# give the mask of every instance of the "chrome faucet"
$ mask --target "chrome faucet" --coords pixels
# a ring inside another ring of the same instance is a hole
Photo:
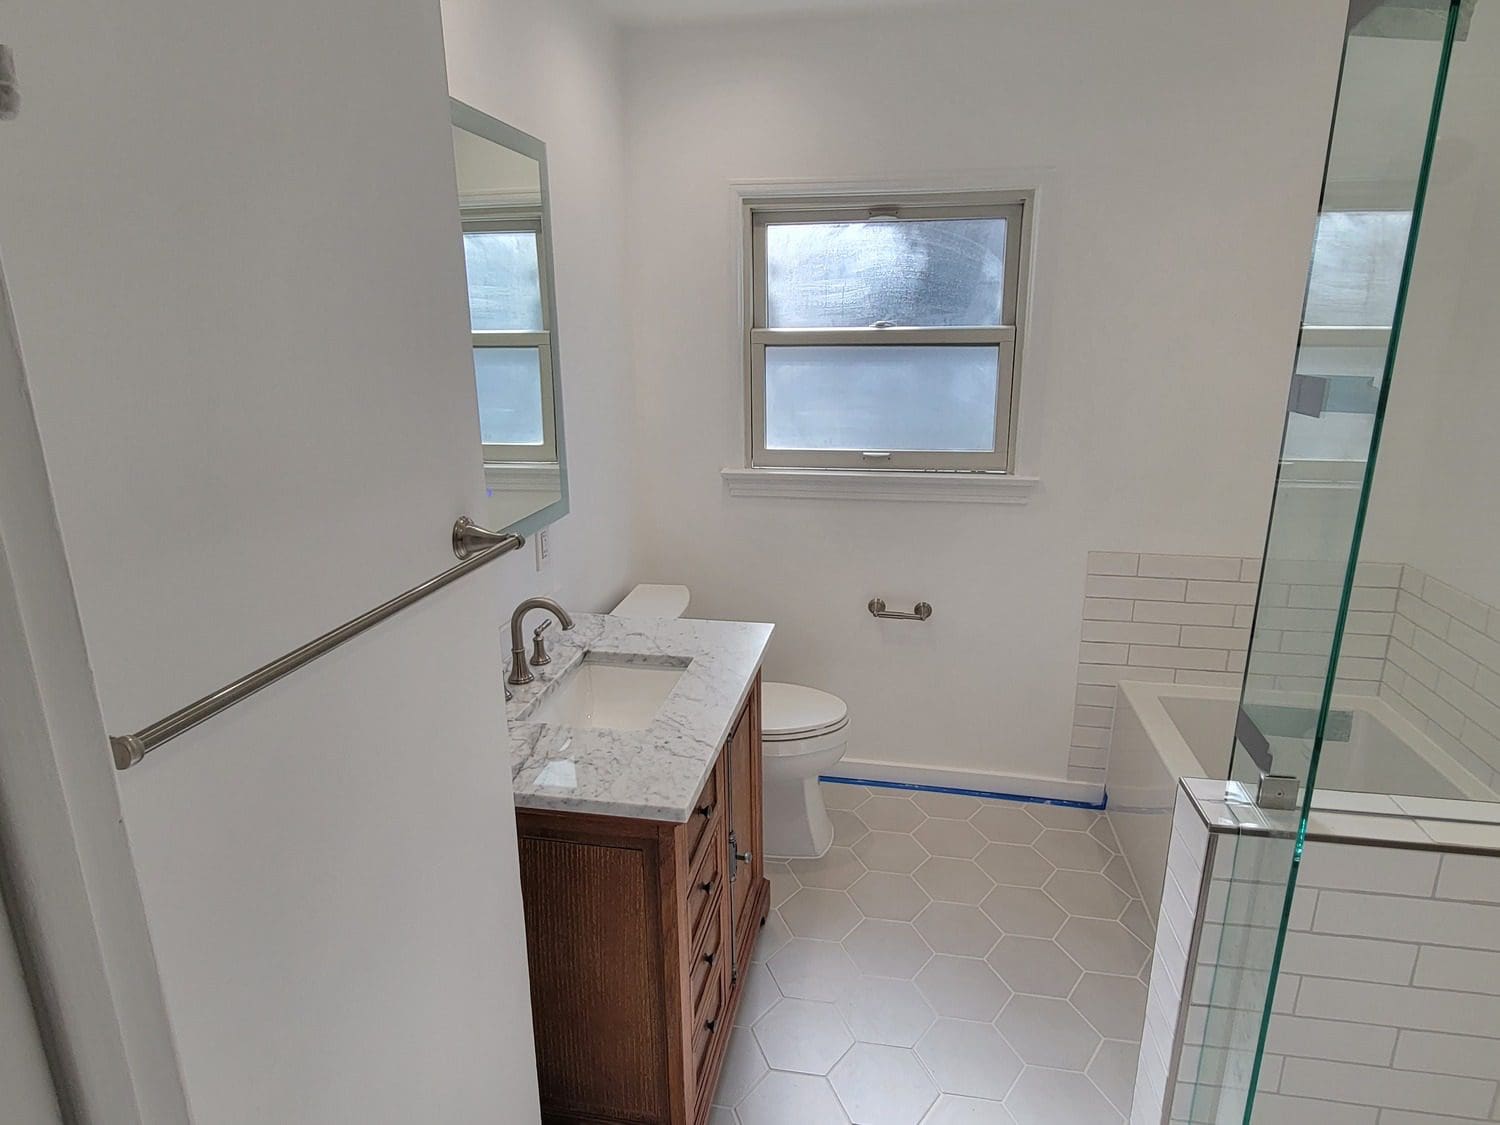
[[[518,605],[512,616],[510,625],[511,641],[511,670],[506,682],[511,685],[523,685],[533,681],[534,677],[528,666],[522,635],[524,616],[533,609],[543,609],[555,615],[564,631],[574,629],[574,622],[566,610],[556,600],[542,596],[537,596],[525,600]]]

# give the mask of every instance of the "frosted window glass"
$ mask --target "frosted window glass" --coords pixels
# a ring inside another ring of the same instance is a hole
[[[487,445],[543,445],[543,436],[540,355],[539,348],[474,348],[482,442]]]
[[[1003,219],[946,219],[934,220],[772,224],[766,227],[767,326],[772,328],[869,327],[881,321],[900,326],[993,326],[1001,323],[1007,222]]]
[[[998,348],[982,346],[821,346],[766,348],[765,401],[767,449],[893,451],[993,452],[998,382]]]
[[[1311,326],[1387,326],[1392,325],[1411,219],[1410,212],[1382,211],[1374,212],[1325,212],[1319,218],[1304,321]]]
[[[536,234],[531,231],[472,231],[463,235],[468,283],[472,331],[539,331],[543,329]]]

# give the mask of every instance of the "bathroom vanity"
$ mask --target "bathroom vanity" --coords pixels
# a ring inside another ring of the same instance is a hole
[[[760,666],[772,626],[749,623],[577,615],[575,629],[555,637],[551,662],[533,669],[535,683],[518,686],[508,708],[537,1059],[545,1123],[702,1125],[707,1119],[758,930],[770,906],[762,856]]]

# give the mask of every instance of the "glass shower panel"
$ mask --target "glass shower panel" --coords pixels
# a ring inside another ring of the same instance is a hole
[[[1218,854],[1206,910],[1183,1063],[1170,1120],[1223,1125],[1274,1121],[1275,1112],[1256,1113],[1256,1090],[1296,868],[1324,742],[1342,733],[1332,693],[1354,585],[1361,534],[1416,240],[1432,135],[1460,0],[1353,0],[1307,292],[1230,771],[1231,808],[1244,827]]]
[[[1412,267],[1361,552],[1364,565],[1353,598],[1354,619],[1345,641],[1337,694],[1347,697],[1377,685],[1378,698],[1357,712],[1346,741],[1326,740],[1319,767],[1319,786],[1415,797],[1494,801],[1500,788],[1500,522],[1495,515],[1495,481],[1500,478],[1500,382],[1494,335],[1500,296],[1500,83],[1500,4],[1487,1],[1458,23],[1424,200],[1422,228]]]

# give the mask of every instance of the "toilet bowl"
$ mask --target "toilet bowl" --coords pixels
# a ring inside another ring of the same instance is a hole
[[[819,785],[819,776],[828,772],[844,755],[847,745],[849,720],[847,706],[838,696],[803,686],[769,681],[763,683],[762,721],[764,790],[764,846],[768,858],[817,858],[825,854],[832,845],[833,829]]]
[[[846,703],[835,695],[800,685],[768,681],[762,684],[762,743],[764,786],[764,851],[769,858],[818,858],[832,846],[833,828],[819,786],[819,776],[828,772],[844,755],[847,745],[849,718]],[[617,616],[680,618],[687,608],[690,593],[685,586],[644,584],[636,586],[612,612]]]

